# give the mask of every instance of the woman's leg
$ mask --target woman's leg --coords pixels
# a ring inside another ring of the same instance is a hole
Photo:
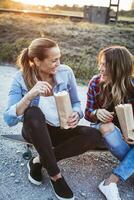
[[[60,172],[59,167],[58,169],[56,158],[54,153],[52,144],[47,125],[45,121],[45,118],[41,110],[37,107],[30,107],[25,111],[24,116],[24,124],[23,133],[24,137],[29,139],[33,144],[40,156],[42,164],[47,170],[47,171],[50,176],[51,183],[53,187],[55,194],[58,199],[67,200],[74,200],[74,198],[73,193],[63,177]],[[30,171],[29,169],[30,172],[28,177],[30,177],[29,179],[31,182],[36,184],[35,179],[36,181],[35,177],[31,176],[31,173],[32,169],[36,167],[34,171],[34,175],[38,174],[40,169],[38,163],[34,164],[32,161],[32,163],[28,162],[32,165],[31,166],[29,165]],[[33,180],[34,177],[34,182]]]
[[[108,200],[121,200],[118,189],[117,184],[119,180],[119,177],[113,174],[109,177],[109,178],[103,181],[99,184],[99,189],[103,194],[106,198]]]
[[[119,129],[115,126],[114,125],[113,123],[109,123],[105,124],[101,124],[99,128],[99,129],[103,136],[105,140],[107,146],[111,153],[120,160],[122,160],[129,151],[130,150],[130,146],[125,142]]]
[[[132,148],[131,148],[124,158],[120,163],[113,171],[114,174],[119,177],[122,181],[126,181],[133,173],[134,175],[134,147]]]
[[[113,173],[111,174],[109,178],[108,178],[99,185],[99,188],[104,195],[106,196],[107,200],[117,199],[118,200],[120,199],[118,190],[117,186],[117,182],[118,184],[119,180],[126,181],[133,173],[134,175],[134,147],[132,148],[131,148],[124,158],[120,163],[114,170],[113,168]]]
[[[42,165],[47,169],[48,173],[50,176],[54,176],[60,172],[59,168],[58,168],[55,156],[53,150],[51,139],[49,135],[49,134],[46,122],[45,123],[45,118],[43,114],[39,108],[37,107],[31,107],[27,109],[24,114],[24,122],[23,127],[24,125],[23,131],[24,129],[24,134],[27,135],[28,139],[31,140],[31,141],[39,154],[42,160]]]
[[[95,150],[97,147],[102,146],[103,142],[101,134],[97,129],[85,126],[77,126],[76,128],[72,129],[58,129],[56,136],[55,138],[55,130],[54,132],[55,127],[50,127],[49,130],[53,143],[54,141],[53,145],[55,146],[54,150],[57,161],[74,156],[81,154],[89,150]]]

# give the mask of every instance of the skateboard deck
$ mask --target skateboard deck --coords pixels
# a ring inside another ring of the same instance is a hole
[[[30,149],[31,149],[32,146],[33,148],[33,144],[30,143],[25,140],[22,136],[23,135],[13,134],[11,135],[1,135],[2,138],[7,140],[19,143],[26,145],[26,150],[23,154],[23,158],[27,160],[31,159],[32,155],[32,153]]]
[[[28,142],[24,139],[22,135],[16,134],[13,134],[9,135],[1,135],[2,138],[5,139],[17,142],[21,143],[32,146],[32,144]]]

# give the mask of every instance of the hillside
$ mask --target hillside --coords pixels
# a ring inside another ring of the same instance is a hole
[[[115,44],[124,45],[134,54],[134,26],[114,25],[100,25],[83,22],[76,23],[72,22],[67,19],[60,19],[46,18],[34,17],[24,14],[20,15],[12,14],[0,14],[0,44],[1,48],[0,55],[0,63],[15,63],[16,57],[18,53],[22,48],[26,47],[29,42],[35,38],[43,36],[51,38],[56,40],[59,44],[61,48],[62,52],[62,62],[63,62],[71,66],[74,70],[76,77],[83,79],[89,79],[96,71],[96,57],[100,49],[109,45]]]

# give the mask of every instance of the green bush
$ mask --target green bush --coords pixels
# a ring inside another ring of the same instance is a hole
[[[19,38],[21,39],[17,39],[15,43],[10,43],[7,42],[3,44],[2,43],[2,47],[0,53],[0,62],[4,63],[2,62],[15,63],[16,61],[16,59],[19,52],[24,48],[28,46],[29,42],[30,41],[28,41],[23,38]]]

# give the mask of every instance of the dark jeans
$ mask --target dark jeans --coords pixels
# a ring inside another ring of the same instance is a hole
[[[45,117],[40,108],[36,107],[31,107],[27,109],[26,110],[24,114],[24,120],[22,132],[23,137],[27,140],[32,143],[39,154],[41,159],[42,165],[47,169],[48,173],[50,176],[54,176],[60,172],[60,169],[58,168],[57,161],[74,156],[81,154],[87,151],[88,150],[93,150],[97,148],[97,146],[101,146],[103,142],[102,139],[100,132],[96,129],[90,127],[84,126],[77,126],[76,128],[72,129],[60,129],[60,127],[54,127],[47,124],[45,120]]]

